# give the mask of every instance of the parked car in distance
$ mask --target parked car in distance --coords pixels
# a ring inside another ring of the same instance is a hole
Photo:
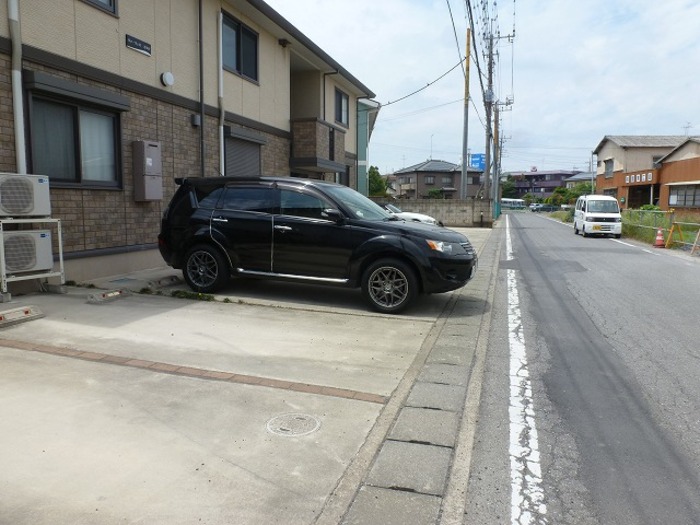
[[[396,217],[400,219],[408,221],[421,222],[443,226],[442,222],[428,215],[418,213],[410,212],[405,212],[396,206],[392,204],[386,204],[382,206],[390,213]]]
[[[560,207],[555,205],[539,203],[532,203],[530,206],[530,210],[534,212],[551,212],[560,210]]]
[[[458,232],[426,223],[400,220],[366,197],[346,186],[321,181],[288,177],[247,179],[218,177],[175,179],[179,186],[163,215],[158,241],[161,254],[168,265],[183,271],[184,279],[194,291],[208,293],[216,292],[226,285],[233,275],[360,288],[369,305],[379,312],[397,313],[409,306],[420,293],[441,293],[461,288],[474,276],[477,266],[477,254],[466,237]]]

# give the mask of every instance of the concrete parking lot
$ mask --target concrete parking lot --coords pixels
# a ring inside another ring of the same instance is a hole
[[[409,395],[457,400],[445,430],[457,434],[467,381],[460,376],[454,385],[428,377],[444,375],[448,360],[464,361],[461,338],[479,333],[491,269],[482,262],[477,279],[454,293],[428,296],[403,316],[386,316],[369,312],[357,291],[252,281],[235,281],[214,303],[170,297],[173,289],[184,289],[173,270],[162,268],[98,281],[99,289],[68,286],[68,294],[36,294],[15,297],[6,307],[33,305],[44,317],[0,328],[0,524],[207,523],[275,523],[368,522],[375,491],[392,486],[392,454],[414,453],[382,445],[388,436],[402,447],[413,442],[411,417],[424,417],[418,412],[401,411]],[[432,522],[436,501],[446,493],[445,467],[430,480],[418,480],[417,495],[391,494],[396,509],[411,510],[411,501],[425,516],[413,513],[414,523]],[[464,230],[481,254],[492,230]],[[120,295],[90,301],[101,290],[121,290]],[[423,449],[412,456],[434,464],[431,450]],[[430,364],[439,337],[452,338],[440,347],[440,357]]]

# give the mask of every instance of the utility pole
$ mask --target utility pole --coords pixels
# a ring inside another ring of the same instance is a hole
[[[497,102],[494,106],[494,122],[493,145],[493,149],[494,153],[493,157],[494,161],[492,192],[494,219],[500,215],[499,185],[500,183],[499,157],[500,153],[499,142],[499,105]]]
[[[490,174],[491,154],[492,128],[492,108],[494,95],[493,94],[493,68],[494,64],[493,55],[493,34],[488,35],[488,76],[487,74],[488,82],[487,89],[485,95],[486,130],[485,149],[484,193],[485,198],[490,198],[491,194],[490,189]]]
[[[465,200],[468,196],[468,115],[469,93],[470,71],[470,55],[471,33],[471,28],[467,26],[466,39],[465,77],[464,110],[463,123],[462,165],[461,170],[460,198]]]

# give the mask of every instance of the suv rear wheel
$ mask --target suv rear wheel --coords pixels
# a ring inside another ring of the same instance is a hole
[[[219,251],[212,247],[205,245],[196,245],[188,252],[183,270],[183,276],[186,282],[194,291],[206,293],[214,292],[220,289],[228,282],[230,275],[227,263]]]
[[[375,310],[385,313],[398,313],[408,306],[416,297],[418,290],[418,281],[411,267],[397,259],[380,259],[369,266],[363,274],[361,286],[364,296]]]

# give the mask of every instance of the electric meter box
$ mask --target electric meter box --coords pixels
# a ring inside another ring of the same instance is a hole
[[[162,163],[161,154],[161,146],[160,142],[152,141],[133,141],[133,148],[134,199],[139,202],[150,201],[158,201],[163,199]]]

